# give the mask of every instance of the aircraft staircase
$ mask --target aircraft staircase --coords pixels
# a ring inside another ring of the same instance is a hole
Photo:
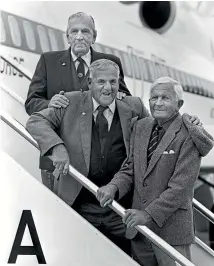
[[[58,265],[69,266],[73,265],[77,266],[88,265],[98,266],[117,265],[139,265],[128,256],[60,199],[42,184],[38,167],[38,161],[39,153],[37,144],[26,131],[24,126],[28,117],[24,109],[22,98],[1,82],[1,158],[0,158],[2,174],[1,175],[2,193],[0,193],[1,214],[0,239],[0,265],[7,265],[16,259],[16,265],[25,266],[32,266],[44,263],[53,266]],[[193,263],[189,261],[158,236],[145,226],[137,226],[136,229],[143,234],[177,262],[178,265],[191,266],[212,266],[214,262],[214,251],[207,245],[196,237],[196,244],[192,245],[192,257]],[[23,246],[36,246],[32,234],[32,224],[34,225],[33,231],[37,236],[37,243],[40,247],[40,255],[22,255],[12,254],[14,241],[17,237],[16,233],[20,228],[21,220],[29,222],[24,231],[23,237],[18,245]],[[71,166],[69,166],[69,172],[72,178],[77,180],[94,194],[96,193],[97,187],[85,177],[79,173]],[[193,203],[195,209],[202,214],[205,218],[214,223],[214,214],[196,200],[194,198]],[[32,75],[8,56],[1,55],[2,59],[9,63],[30,80]],[[110,207],[122,217],[124,214],[124,210],[115,200]]]

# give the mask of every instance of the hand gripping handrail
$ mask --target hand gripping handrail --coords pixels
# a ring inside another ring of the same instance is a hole
[[[33,75],[30,71],[25,68],[19,63],[10,56],[8,55],[2,55],[1,53],[0,57],[9,64],[13,67],[20,73],[24,76],[29,80],[31,81],[33,76]]]
[[[144,226],[136,226],[135,228],[161,249],[174,260],[178,262],[180,265],[185,266],[196,266],[186,258],[166,242],[161,238],[151,231],[148,227]],[[39,149],[37,142],[36,142],[21,124],[20,124],[10,116],[9,115],[5,113],[1,113],[0,116],[1,120],[5,122],[7,124],[23,137],[34,146],[38,149]],[[80,173],[73,167],[69,164],[69,174],[72,176],[86,188],[95,195],[98,189],[98,187],[94,184],[87,178]],[[125,213],[125,209],[115,201],[114,200],[110,206],[110,208],[111,208],[122,217],[123,217]]]

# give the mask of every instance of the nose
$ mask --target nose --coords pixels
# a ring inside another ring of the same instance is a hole
[[[82,31],[80,30],[77,32],[76,39],[82,39],[83,37]]]
[[[106,81],[104,85],[104,88],[107,89],[111,89],[111,85],[109,81]]]
[[[158,105],[162,105],[163,103],[161,96],[160,98],[159,96],[155,104]]]

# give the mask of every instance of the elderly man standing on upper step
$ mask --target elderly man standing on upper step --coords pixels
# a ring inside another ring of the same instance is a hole
[[[30,115],[35,112],[40,111],[48,107],[63,108],[67,107],[69,103],[69,99],[63,95],[64,92],[77,91],[84,91],[88,90],[88,86],[87,79],[89,75],[89,71],[88,70],[91,63],[99,59],[108,59],[115,62],[119,67],[119,87],[118,98],[120,99],[126,95],[131,95],[125,84],[123,71],[120,59],[114,55],[101,53],[94,51],[91,46],[96,41],[97,33],[94,20],[92,17],[82,12],[78,12],[78,13],[71,15],[68,20],[67,31],[66,29],[67,40],[70,47],[68,50],[63,51],[49,52],[42,54],[38,63],[30,85],[28,95],[25,104],[26,111]],[[47,158],[41,156],[40,161],[40,166],[43,183],[52,190],[54,177],[53,177],[52,173],[54,169],[51,161]]]

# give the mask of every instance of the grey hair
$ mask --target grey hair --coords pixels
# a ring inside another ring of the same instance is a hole
[[[95,39],[97,36],[97,32],[95,28],[95,22],[93,17],[83,12],[78,12],[74,14],[73,14],[68,18],[68,22],[66,32],[66,36],[68,37],[70,27],[71,21],[72,19],[76,18],[80,18],[87,17],[91,19],[92,29],[94,37]]]
[[[96,73],[97,70],[105,70],[112,66],[113,67],[114,67],[117,72],[118,76],[119,79],[119,76],[120,70],[118,65],[114,62],[110,60],[106,59],[100,59],[95,61],[90,65],[89,70],[90,74],[90,78],[92,78],[94,73]]]
[[[157,79],[156,79],[152,85],[151,84],[150,90],[150,94],[149,94],[151,98],[151,92],[153,88],[159,84],[170,84],[172,85],[176,95],[176,99],[179,100],[183,100],[183,89],[180,83],[177,81],[169,77],[161,77]]]

